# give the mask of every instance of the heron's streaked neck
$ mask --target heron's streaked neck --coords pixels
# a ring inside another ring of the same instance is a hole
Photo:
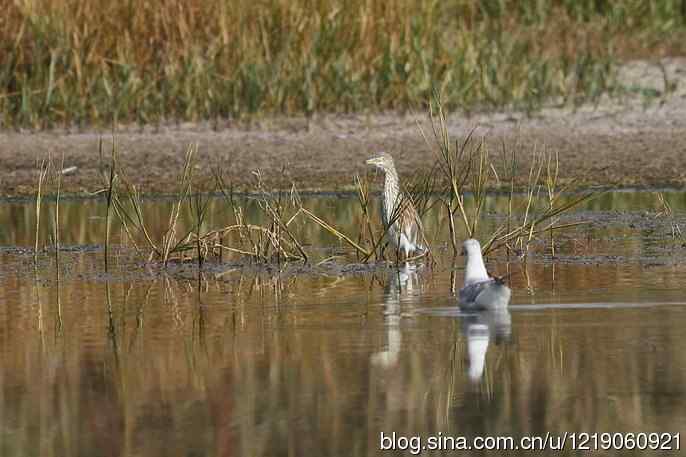
[[[465,275],[465,285],[483,281],[489,279],[489,277],[480,252],[468,254],[467,259]]]
[[[395,168],[390,168],[385,170],[384,193],[384,198],[386,202],[386,207],[393,211],[397,202],[399,191],[399,178]]]
[[[385,225],[388,226],[396,215],[396,207],[398,203],[399,193],[399,179],[396,171],[394,167],[385,169],[385,177],[383,195],[383,211],[382,215]]]

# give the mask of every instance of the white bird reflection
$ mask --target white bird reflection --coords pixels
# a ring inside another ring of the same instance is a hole
[[[511,316],[509,311],[506,306],[503,307],[497,307],[464,316],[462,323],[463,334],[466,335],[469,364],[467,372],[469,377],[472,382],[478,382],[481,378],[483,374],[485,366],[485,361],[489,343],[494,340],[495,344],[508,343],[511,338]]]
[[[401,311],[401,298],[411,296],[419,290],[419,281],[417,273],[417,266],[410,264],[405,264],[403,267],[393,270],[389,274],[388,281],[385,288],[384,301],[384,321],[387,334],[387,346],[385,350],[374,353],[370,356],[370,362],[375,365],[385,368],[391,367],[397,364],[399,356],[402,338],[400,329]]]

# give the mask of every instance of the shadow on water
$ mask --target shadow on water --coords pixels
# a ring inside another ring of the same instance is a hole
[[[455,284],[462,284],[463,266],[438,250],[437,264],[346,266],[248,268],[231,263],[179,264],[165,270],[143,265],[127,254],[126,246],[117,247],[109,273],[102,273],[102,250],[95,246],[103,221],[83,218],[78,206],[96,202],[65,203],[59,216],[69,218],[61,234],[59,288],[55,278],[55,256],[45,252],[34,270],[30,236],[22,232],[21,207],[0,205],[3,243],[11,246],[0,251],[0,456],[153,455],[379,455],[380,433],[410,436],[515,436],[582,431],[678,431],[686,429],[686,309],[683,298],[685,248],[667,242],[669,229],[647,213],[642,197],[631,195],[629,209],[614,213],[617,200],[600,209],[586,208],[571,218],[598,215],[598,222],[559,236],[555,259],[540,245],[526,262],[499,254],[488,259],[489,270],[507,274],[513,291],[510,307],[496,312],[465,313],[458,311]],[[345,199],[325,199],[316,203],[354,226],[357,222]],[[324,257],[340,247],[325,235],[311,232],[312,248],[324,250]],[[427,218],[428,228],[440,234],[440,221]],[[485,225],[499,206],[489,201]],[[456,451],[432,451],[437,455],[454,455]]]

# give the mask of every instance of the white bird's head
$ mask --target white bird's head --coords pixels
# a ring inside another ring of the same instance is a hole
[[[479,242],[475,239],[467,239],[463,244],[463,254],[466,255],[465,268],[465,285],[468,285],[477,282],[488,280],[489,276],[485,267],[481,252],[481,248]]]
[[[481,257],[481,247],[479,241],[475,239],[468,239],[464,241],[463,246],[462,255],[466,255],[468,257],[474,257],[476,256]]]
[[[380,152],[378,156],[371,158],[366,161],[366,164],[375,166],[385,172],[390,171],[395,169],[393,159],[390,154],[384,152]]]

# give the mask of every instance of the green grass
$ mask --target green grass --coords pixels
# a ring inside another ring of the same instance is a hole
[[[616,63],[625,59],[684,54],[686,5],[682,0],[641,1],[637,0],[486,0],[400,0],[390,5],[384,2],[321,0],[317,1],[233,0],[122,2],[62,0],[5,0],[0,25],[0,126],[42,127],[126,122],[151,123],[179,120],[210,120],[278,114],[302,114],[375,110],[403,110],[426,105],[434,88],[441,92],[446,109],[472,110],[506,106],[532,111],[554,96],[561,102],[577,103],[613,90]]]

